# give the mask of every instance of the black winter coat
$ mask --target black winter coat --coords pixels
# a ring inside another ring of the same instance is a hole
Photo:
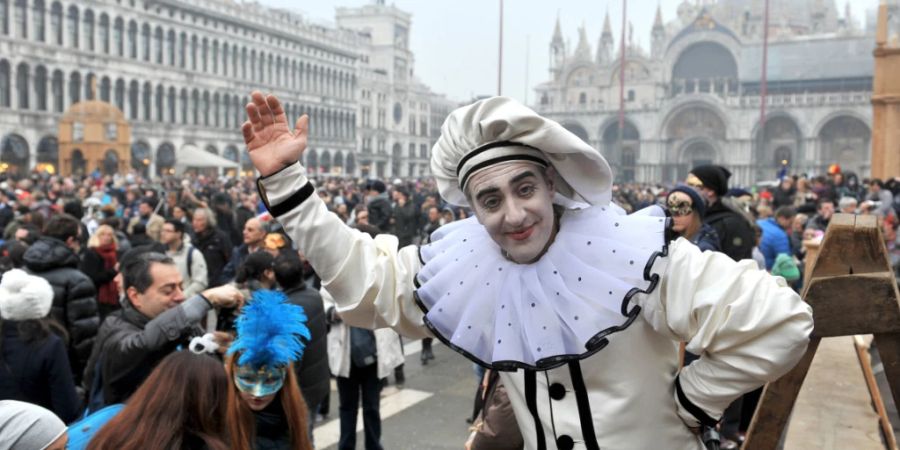
[[[399,248],[407,246],[413,243],[413,239],[418,231],[418,215],[415,207],[410,201],[403,206],[396,205],[393,209],[393,224],[392,231],[399,241]]]
[[[392,214],[392,209],[391,204],[386,194],[382,193],[373,198],[369,202],[367,205],[367,209],[369,213],[369,223],[383,232],[388,232],[391,230],[390,225],[390,221]]]
[[[76,392],[64,341],[58,336],[51,334],[43,339],[27,343],[19,335],[19,322],[2,321],[2,348],[0,348],[0,400],[19,400],[39,405],[51,411],[67,424],[79,417],[80,401]]]
[[[124,402],[133,394],[163,358],[181,346],[187,348],[191,337],[204,334],[199,324],[211,307],[207,301],[198,295],[190,298],[177,306],[167,310],[151,320],[141,313],[127,300],[122,302],[122,308],[107,316],[97,336],[97,343],[91,354],[84,379],[84,386],[92,398],[97,396],[93,385],[102,386],[103,406]],[[101,405],[89,405],[95,408]]]
[[[42,237],[31,246],[24,254],[24,262],[28,271],[47,280],[54,290],[54,297],[50,316],[64,326],[69,335],[68,357],[77,383],[89,357],[100,322],[95,287],[90,278],[78,269],[80,262],[78,255],[61,241],[50,237]]]
[[[224,269],[231,258],[232,250],[230,240],[225,233],[217,229],[207,229],[204,233],[196,235],[192,244],[201,251],[207,264],[209,287],[215,287],[230,281],[223,276]]]
[[[327,327],[322,298],[316,290],[307,287],[289,289],[284,292],[291,303],[302,307],[307,318],[307,326],[310,332],[311,339],[306,344],[302,359],[299,363],[295,363],[295,368],[301,391],[308,406],[313,407],[320,404],[328,394],[330,387],[330,371],[328,363],[327,344]]]
[[[752,258],[752,251],[756,244],[756,234],[750,223],[739,213],[729,208],[720,201],[718,201],[707,209],[704,222],[714,228],[719,238],[719,250],[736,261]]]

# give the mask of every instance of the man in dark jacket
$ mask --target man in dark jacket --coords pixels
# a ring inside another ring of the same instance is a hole
[[[728,190],[728,180],[732,174],[722,166],[712,165],[704,165],[693,168],[687,179],[686,184],[693,187],[702,193],[708,202],[704,223],[708,224],[714,228],[719,237],[721,251],[736,261],[751,258],[756,239],[752,224],[737,208],[726,203],[725,195]]]
[[[79,234],[81,229],[79,220],[67,214],[60,214],[49,220],[44,229],[44,235],[35,242],[24,254],[25,267],[30,272],[47,280],[53,288],[54,296],[51,316],[66,328],[69,336],[68,350],[70,363],[77,383],[90,354],[100,322],[95,287],[90,278],[79,270],[80,259],[77,253],[80,247]]]
[[[392,214],[391,204],[386,193],[386,186],[381,180],[370,180],[366,186],[367,209],[369,213],[369,224],[373,225],[383,232],[390,230],[390,221]]]
[[[194,232],[193,245],[201,251],[207,264],[208,278],[208,286],[213,287],[221,285],[229,281],[223,277],[224,268],[231,258],[232,247],[226,234],[217,228],[216,218],[208,208],[198,208],[194,213],[192,220],[192,227]]]
[[[181,288],[182,280],[180,272],[172,259],[159,253],[149,252],[122,260],[121,267],[125,297],[122,302],[122,309],[111,314],[102,325],[88,363],[83,385],[89,392],[89,406],[92,411],[107,405],[127,401],[163,358],[181,346],[187,347],[191,337],[204,334],[200,324],[212,307],[233,307],[243,300],[242,294],[231,285],[209,289],[186,300]]]
[[[299,384],[306,403],[309,409],[309,416],[310,435],[315,416],[320,404],[324,401],[330,390],[330,375],[327,351],[327,328],[322,298],[317,291],[307,287],[303,279],[302,263],[295,253],[285,253],[276,258],[274,269],[277,282],[291,303],[302,306],[307,318],[307,325],[311,336],[301,361],[295,367]]]
[[[402,188],[398,188],[394,192],[395,203],[393,209],[391,223],[392,221],[392,233],[399,239],[399,247],[401,248],[412,244],[418,230],[418,212],[415,206],[410,200],[408,191]]]
[[[222,278],[229,281],[235,278],[238,269],[248,255],[257,251],[264,249],[265,239],[268,232],[261,221],[255,217],[249,219],[245,222],[242,234],[243,240],[242,244],[233,248],[231,253],[231,257],[228,263],[223,270]]]

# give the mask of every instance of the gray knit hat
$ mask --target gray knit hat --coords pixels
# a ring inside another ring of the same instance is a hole
[[[0,450],[14,450],[23,449],[44,450],[60,438],[67,429],[66,424],[50,411],[34,404],[12,400],[1,400],[0,405]]]

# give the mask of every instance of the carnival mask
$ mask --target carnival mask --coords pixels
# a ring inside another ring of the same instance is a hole
[[[686,216],[691,214],[693,210],[692,204],[688,201],[674,201],[670,200],[667,204],[667,208],[673,217],[677,217]]]
[[[274,394],[280,390],[284,383],[286,376],[287,366],[282,366],[271,368],[264,366],[258,369],[247,365],[237,367],[233,377],[236,386],[240,391],[251,395],[255,397],[265,397]]]

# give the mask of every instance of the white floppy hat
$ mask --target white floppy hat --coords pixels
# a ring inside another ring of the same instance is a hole
[[[464,190],[469,177],[477,171],[494,164],[514,160],[523,160],[542,165],[552,165],[557,172],[556,191],[569,199],[594,205],[608,204],[611,199],[612,175],[609,165],[600,153],[556,122],[540,116],[529,108],[507,97],[492,97],[458,109],[452,112],[442,125],[441,136],[432,150],[431,166],[440,194],[447,202],[462,206],[469,206]]]
[[[51,308],[54,295],[52,287],[44,278],[30,275],[20,269],[13,269],[3,274],[0,284],[0,317],[6,320],[18,321],[45,318],[49,313]]]

